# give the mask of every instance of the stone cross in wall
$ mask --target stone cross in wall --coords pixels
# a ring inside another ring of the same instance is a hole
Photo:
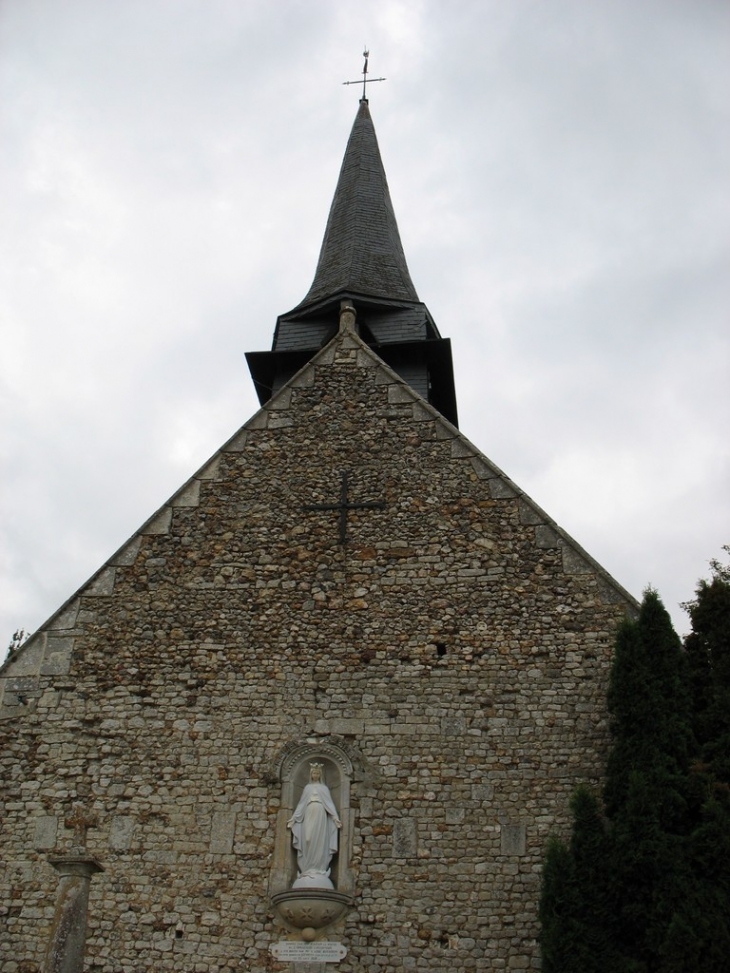
[[[97,816],[91,813],[86,811],[81,803],[75,802],[72,807],[71,814],[65,818],[64,822],[65,828],[72,828],[74,832],[73,845],[73,851],[80,854],[86,854],[86,840],[87,832],[90,828],[95,827],[98,822]]]
[[[347,517],[350,510],[375,509],[385,509],[385,502],[350,502],[348,488],[348,472],[341,471],[341,480],[340,499],[339,503],[325,504],[310,504],[303,507],[304,511],[337,511],[339,515],[339,542],[342,546],[347,544]]]

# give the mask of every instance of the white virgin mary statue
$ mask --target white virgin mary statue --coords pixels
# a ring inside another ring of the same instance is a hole
[[[338,847],[338,831],[342,824],[330,792],[323,779],[323,765],[315,762],[310,764],[310,781],[304,788],[299,802],[287,825],[292,831],[294,848],[297,852],[299,874],[291,888],[334,888],[330,878],[330,862]]]

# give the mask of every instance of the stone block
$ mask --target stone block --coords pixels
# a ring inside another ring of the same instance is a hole
[[[472,467],[480,479],[485,480],[489,480],[495,477],[497,474],[495,470],[483,457],[476,455],[471,458]]]
[[[163,535],[169,533],[172,517],[172,508],[169,506],[165,506],[158,512],[142,530],[141,533],[145,535]]]
[[[49,622],[46,627],[48,631],[66,630],[73,629],[77,622],[80,601],[76,599]]]
[[[70,637],[60,638],[49,637],[46,644],[46,648],[41,668],[41,675],[60,675],[65,674],[69,671],[74,643],[74,639]]]
[[[358,736],[363,734],[364,730],[364,721],[360,719],[340,718],[338,719],[333,719],[330,724],[331,728],[330,732],[340,736]]]
[[[197,479],[193,479],[180,491],[172,498],[171,505],[174,507],[195,507],[199,505],[200,489],[200,481]]]
[[[138,555],[141,544],[141,536],[138,535],[133,538],[123,547],[116,553],[110,562],[116,566],[130,566],[134,564]]]
[[[246,446],[249,439],[249,435],[247,429],[245,428],[235,434],[222,448],[222,452],[241,452]]]
[[[45,815],[36,819],[34,831],[33,846],[36,850],[49,850],[55,847],[57,837],[58,825],[58,820],[57,816]]]
[[[435,419],[434,412],[423,403],[421,402],[414,402],[413,407],[413,418],[417,421],[432,421]]]
[[[259,411],[252,419],[247,422],[246,428],[250,430],[262,430],[268,428],[269,415],[265,407]]]
[[[544,524],[546,517],[534,504],[523,497],[521,497],[518,504],[520,523],[528,525]]]
[[[538,525],[535,529],[535,534],[537,547],[544,549],[549,549],[559,547],[559,535],[550,525]]]
[[[25,676],[17,677],[13,675],[5,679],[6,691],[13,693],[17,693],[26,694],[35,691],[38,685],[38,678],[35,676]]]
[[[399,384],[393,384],[388,386],[388,402],[391,404],[403,404],[412,403],[416,397],[414,392],[409,387]]]
[[[110,596],[113,592],[115,577],[115,569],[111,565],[102,569],[88,585],[83,590],[83,595],[89,597],[103,597]]]
[[[196,478],[202,481],[208,481],[217,479],[219,474],[221,458],[221,454],[217,453],[212,458],[196,475]]]
[[[521,823],[508,823],[500,825],[501,849],[502,855],[513,856],[522,856],[526,854],[526,832],[525,825]]]
[[[316,366],[333,365],[335,358],[335,349],[334,342],[330,342],[327,346],[318,353],[315,359]]]
[[[291,380],[290,387],[293,389],[309,388],[313,386],[315,378],[315,370],[305,368]]]
[[[477,784],[473,784],[471,790],[473,800],[483,802],[492,800],[494,796],[494,786],[490,783],[479,783]]]
[[[393,857],[398,858],[412,858],[416,857],[418,852],[417,843],[417,835],[416,822],[411,818],[399,818],[393,823],[392,842]]]
[[[516,491],[514,485],[507,480],[501,477],[496,477],[489,481],[490,496],[494,499],[504,499],[516,496]]]
[[[466,729],[466,720],[462,717],[447,717],[442,719],[441,724],[441,731],[444,736],[459,736],[464,734]]]
[[[453,428],[442,422],[434,424],[433,431],[433,438],[437,440],[446,441],[454,439],[457,433]]]
[[[110,847],[118,851],[124,851],[129,849],[131,845],[131,841],[135,826],[135,820],[132,816],[119,815],[115,815],[112,819],[111,823],[109,841]]]
[[[6,676],[13,676],[38,675],[45,650],[46,637],[44,633],[38,633],[26,641],[7,662]]]
[[[454,438],[451,444],[451,454],[452,458],[461,458],[470,457],[474,455],[476,451],[474,447],[467,441],[461,438]]]
[[[289,410],[291,403],[291,399],[292,393],[291,388],[284,388],[270,399],[266,406],[267,410],[272,411]]]
[[[377,362],[372,354],[360,348],[359,347],[356,357],[356,362],[359,367],[372,368],[377,367]]]
[[[591,572],[592,568],[586,558],[582,556],[580,552],[567,543],[562,542],[563,558],[563,568],[566,574],[586,574]]]
[[[231,810],[220,810],[213,813],[211,825],[210,853],[215,854],[232,854],[236,822],[236,812]]]

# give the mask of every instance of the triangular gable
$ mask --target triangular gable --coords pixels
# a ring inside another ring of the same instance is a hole
[[[167,501],[6,661],[0,671],[0,718],[17,717],[29,712],[40,694],[40,682],[45,677],[53,678],[62,688],[64,676],[69,672],[75,639],[93,619],[93,599],[113,596],[117,569],[134,564],[144,536],[168,534],[175,509],[198,507],[201,484],[216,480],[223,454],[240,452],[244,447],[250,432],[255,430],[285,428],[293,422],[289,414],[294,390],[313,385],[318,368],[343,364],[376,370],[375,384],[388,386],[388,402],[398,408],[411,407],[410,415],[413,419],[433,423],[433,438],[450,442],[452,461],[469,463],[492,499],[518,499],[520,523],[535,527],[535,542],[538,547],[561,549],[563,572],[568,575],[594,574],[598,581],[601,599],[607,603],[625,605],[629,612],[636,608],[636,600],[497,466],[485,456],[454,426],[395,373],[352,331],[341,331],[321,350],[275,395],[253,416]]]

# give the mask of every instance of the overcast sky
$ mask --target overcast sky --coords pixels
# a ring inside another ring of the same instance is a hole
[[[730,4],[725,0],[370,0],[1,0],[0,5],[0,408],[1,414],[0,657],[15,628],[36,629],[258,408],[243,353],[270,347],[276,316],[300,302],[311,283],[332,195],[360,91],[341,84],[360,75],[364,42],[370,46],[370,75],[389,79],[370,88],[370,103],[412,279],[443,335],[452,338],[461,430],[637,598],[649,583],[658,589],[682,633],[688,626],[680,606],[730,539]]]

